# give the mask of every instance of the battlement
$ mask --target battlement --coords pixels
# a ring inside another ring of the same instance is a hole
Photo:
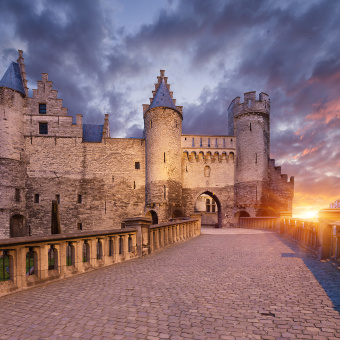
[[[241,114],[250,112],[270,114],[270,101],[269,97],[266,93],[262,92],[259,94],[259,98],[260,99],[256,100],[256,91],[253,91],[244,93],[244,101],[242,104],[240,101],[240,97],[236,97],[230,104],[228,108],[228,112],[230,113],[232,112],[235,117]]]

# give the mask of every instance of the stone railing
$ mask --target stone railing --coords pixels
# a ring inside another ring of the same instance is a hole
[[[271,230],[278,232],[296,240],[301,244],[316,252],[320,259],[330,259],[336,261],[340,261],[340,209],[326,209],[319,212],[319,221],[312,221],[288,217],[241,217],[238,226],[244,228],[264,229]]]
[[[317,250],[319,246],[319,240],[318,236],[319,230],[319,222],[308,221],[308,220],[285,218],[280,221],[280,234],[284,234],[297,240],[301,243],[315,250]]]
[[[242,228],[252,228],[261,229],[276,230],[278,221],[278,218],[274,217],[241,217],[239,221],[239,222],[238,226]]]
[[[12,238],[0,240],[0,295],[29,287],[49,281],[63,278],[78,274],[101,267],[110,265],[148,254],[167,245],[184,241],[200,234],[200,217],[155,225],[151,225],[151,220],[143,217],[124,219],[125,228],[120,230],[100,231],[85,231],[69,234],[62,234]]]

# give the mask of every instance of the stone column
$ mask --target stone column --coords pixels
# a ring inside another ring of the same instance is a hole
[[[150,251],[150,226],[152,222],[152,220],[148,218],[144,217],[135,217],[133,218],[127,218],[122,221],[125,223],[125,228],[133,228],[137,229],[137,256],[147,255]]]

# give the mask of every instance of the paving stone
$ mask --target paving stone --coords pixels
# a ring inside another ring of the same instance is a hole
[[[206,230],[201,236],[183,243],[174,245],[150,255],[67,279],[0,298],[1,328],[0,339],[134,339],[279,339],[340,339],[340,272],[329,263],[319,261],[313,253],[301,249],[293,242],[273,232],[236,229]],[[287,253],[295,255],[287,257]]]

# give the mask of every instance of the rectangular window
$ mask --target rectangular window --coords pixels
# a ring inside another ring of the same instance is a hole
[[[218,147],[218,139],[216,137],[215,142],[215,147]]]
[[[82,195],[79,194],[78,197],[77,203],[80,204],[82,203]]]
[[[34,203],[39,203],[40,199],[39,194],[35,194],[34,197]]]
[[[216,212],[216,204],[214,200],[212,200],[211,210],[213,213]]]
[[[135,162],[135,169],[140,169],[140,162]]]
[[[208,147],[210,147],[210,138],[208,138]]]
[[[15,190],[15,200],[16,202],[20,202],[21,198],[20,197],[20,190],[21,189],[17,188]]]
[[[192,139],[192,147],[194,147],[195,146],[194,139],[193,137]]]
[[[200,147],[202,147],[202,138],[200,138]]]
[[[46,104],[39,104],[39,114],[46,114]]]
[[[58,194],[56,194],[56,200],[59,205],[60,203],[60,195]]]
[[[39,134],[48,134],[48,123],[39,123]]]
[[[78,230],[82,230],[82,223],[77,223],[77,228]]]
[[[210,199],[206,199],[206,212],[210,212]]]

